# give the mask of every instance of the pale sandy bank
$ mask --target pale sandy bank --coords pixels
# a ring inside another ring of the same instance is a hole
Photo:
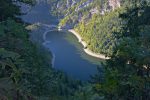
[[[81,36],[78,34],[80,33],[78,33],[73,29],[69,29],[68,31],[72,33],[77,37],[79,41],[84,47],[84,51],[89,55],[97,58],[104,59],[110,59],[110,58],[105,56],[105,55],[97,53],[95,53],[89,49],[87,47],[87,43],[84,41],[83,40]]]

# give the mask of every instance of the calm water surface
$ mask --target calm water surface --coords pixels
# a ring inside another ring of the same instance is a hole
[[[43,42],[42,44],[44,44],[43,46],[51,51],[55,59],[54,58],[54,63],[53,67],[58,70],[60,70],[64,72],[69,76],[74,78],[75,79],[86,80],[90,79],[90,75],[95,75],[93,74],[97,73],[97,66],[101,67],[100,63],[102,62],[101,60],[90,56],[85,53],[84,54],[83,47],[78,41],[76,37],[72,34],[68,32],[53,31],[46,33],[46,38]],[[58,24],[58,21],[56,17],[52,17],[49,10],[49,5],[41,3],[41,4],[36,5],[30,9],[30,12],[26,15],[22,16],[22,19],[27,22],[34,24],[35,23],[41,23],[51,25],[53,24],[56,25]],[[37,34],[33,32],[32,34],[32,38],[37,41],[43,38],[42,35],[45,34],[43,33],[49,29],[47,28],[45,28],[37,31],[35,31],[40,33],[38,34]],[[25,7],[21,8],[23,9],[23,10],[27,8]]]

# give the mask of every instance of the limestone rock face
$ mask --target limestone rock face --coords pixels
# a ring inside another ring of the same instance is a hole
[[[109,5],[112,9],[113,10],[116,8],[120,7],[120,0],[109,0],[108,3]]]
[[[79,23],[80,22],[84,22],[85,24],[91,19],[93,15],[105,15],[106,12],[108,12],[108,13],[120,7],[121,3],[121,0],[105,0],[107,1],[99,0],[67,0],[61,1],[61,0],[57,2],[57,10],[58,8],[59,12],[63,12],[63,15],[64,19],[60,22],[60,26],[61,25],[64,27],[68,28],[73,27]]]

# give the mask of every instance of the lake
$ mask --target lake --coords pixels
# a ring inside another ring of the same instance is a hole
[[[75,79],[84,80],[88,80],[90,79],[90,75],[93,75],[97,73],[97,67],[101,67],[101,64],[102,60],[93,57],[86,54],[83,49],[83,46],[79,43],[77,38],[71,33],[66,31],[67,32],[53,30],[48,27],[44,26],[42,26],[37,30],[32,32],[31,35],[31,39],[39,43],[52,52],[53,56],[53,68],[57,69],[55,70],[60,70],[64,72],[69,76]],[[29,9],[27,14],[22,16],[22,19],[26,22],[33,24],[37,23],[41,23],[47,25],[56,25],[58,24],[58,20],[57,17],[51,15],[50,12],[50,7],[49,5],[44,3],[40,3],[32,7],[26,7],[26,5],[23,6],[22,9],[24,11],[28,9]],[[47,31],[50,30],[52,31]]]

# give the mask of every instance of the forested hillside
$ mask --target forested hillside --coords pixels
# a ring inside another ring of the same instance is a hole
[[[49,52],[44,49],[40,48],[34,44],[29,40],[29,32],[24,28],[29,24],[25,24],[22,20],[15,16],[20,16],[21,14],[19,7],[14,4],[15,2],[11,0],[1,0],[0,3],[0,100],[67,100],[64,98],[66,98],[74,92],[77,88],[77,82],[70,79],[61,72],[56,71],[51,67],[51,63],[48,63],[51,61],[51,57],[49,53]],[[33,2],[26,1],[22,1],[30,4]]]
[[[144,1],[142,0],[137,1],[133,0],[90,0],[79,0],[81,1],[75,0],[76,1],[70,0],[66,0],[65,3],[60,6],[60,11],[58,7],[57,11],[59,12],[63,12],[64,17],[63,20],[62,18],[59,25],[63,28],[74,28],[82,37],[85,42],[87,42],[88,46],[89,49],[97,53],[101,53],[109,56],[110,55],[114,52],[115,46],[119,43],[121,34],[119,36],[115,35],[122,30],[122,28],[126,22],[126,21],[121,18],[120,19],[120,14],[127,12],[127,10],[133,8],[133,7],[135,4],[136,3],[139,7],[140,3],[142,6],[144,3]],[[149,2],[147,0],[145,1]],[[63,8],[61,8],[61,7],[65,7]]]
[[[63,12],[64,18],[61,20],[59,25],[63,28],[74,28],[82,37],[88,44],[88,48],[97,53],[101,53],[107,55],[111,57],[111,59],[107,61],[104,65],[105,71],[104,70],[105,75],[104,80],[101,74],[94,76],[92,82],[94,85],[94,91],[103,97],[107,100],[149,100],[150,98],[150,57],[150,50],[149,45],[150,41],[150,29],[149,31],[150,23],[150,1],[148,0],[97,0],[79,0],[81,1],[73,0],[66,0],[70,2],[70,6],[66,6],[67,3],[62,4],[66,12]],[[62,8],[58,11],[62,12]]]
[[[29,25],[23,21],[17,16],[21,16],[20,7],[15,5],[15,2],[23,2],[32,5],[36,2],[29,0],[0,0],[0,100],[150,100],[150,4],[149,0],[88,0],[48,0],[54,15],[59,16],[63,18],[60,22],[60,26],[64,28],[74,28],[84,39],[88,44],[88,48],[95,52],[102,53],[110,56],[111,59],[107,60],[103,65],[103,74],[98,72],[95,76],[91,76],[91,80],[88,82],[82,82],[68,78],[65,74],[59,71],[54,70],[49,62],[52,58],[49,52],[43,48],[39,48],[39,46],[32,43],[29,39],[29,32],[25,27]],[[101,73],[101,69],[96,69]]]

